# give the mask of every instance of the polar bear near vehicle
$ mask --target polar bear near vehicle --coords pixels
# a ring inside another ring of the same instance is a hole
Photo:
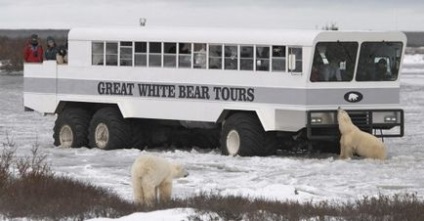
[[[135,202],[140,205],[144,205],[151,206],[160,199],[160,202],[165,202],[171,200],[172,188],[172,183],[173,179],[188,176],[188,172],[184,169],[182,165],[168,162],[166,159],[150,155],[141,155],[136,159],[131,168],[132,184]]]
[[[339,129],[341,134],[340,145],[341,152],[340,153],[340,158],[343,159],[349,158],[356,154],[362,157],[377,159],[383,160],[386,159],[386,148],[383,142],[379,139],[371,134],[362,131],[356,126],[352,123],[351,119],[346,111],[339,107],[338,110],[338,117]]]

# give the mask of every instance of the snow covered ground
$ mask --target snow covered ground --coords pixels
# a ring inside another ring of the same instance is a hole
[[[424,54],[414,54],[410,55],[406,55],[403,61],[404,66],[403,67],[403,72],[406,73],[422,73],[424,66]]]
[[[186,151],[178,150],[148,149],[150,153],[183,163],[190,173],[189,177],[174,181],[173,197],[184,198],[203,191],[224,194],[234,194],[252,197],[281,200],[315,201],[328,200],[343,201],[359,199],[365,196],[375,196],[379,194],[416,193],[419,198],[424,199],[424,146],[422,140],[424,134],[424,55],[408,55],[405,60],[401,82],[401,102],[405,111],[406,130],[404,138],[385,139],[389,152],[389,159],[384,162],[369,160],[338,160],[336,155],[323,155],[312,158],[275,156],[271,157],[232,157],[222,156],[218,150],[196,150]],[[55,172],[60,175],[69,176],[108,188],[127,199],[133,199],[130,184],[130,166],[141,151],[133,149],[106,151],[85,148],[75,149],[58,148],[53,146],[52,130],[55,116],[43,116],[35,112],[24,112],[22,102],[23,77],[0,75],[0,142],[5,142],[7,136],[15,141],[19,156],[29,155],[32,146],[38,143],[44,153],[48,154],[48,158]],[[181,220],[189,214],[193,214],[193,210],[168,210],[149,213],[134,214],[119,220],[139,220],[143,218],[150,220],[158,219],[163,220]]]

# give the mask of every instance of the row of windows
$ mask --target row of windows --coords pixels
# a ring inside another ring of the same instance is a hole
[[[265,45],[247,45],[225,44],[187,43],[157,42],[138,42],[123,41],[119,42],[92,42],[92,65],[123,66],[165,67],[170,68],[220,69],[231,70],[283,71],[302,72],[302,49],[298,47],[288,47],[280,45],[275,45],[271,46]],[[287,64],[288,60],[293,60]],[[289,55],[287,60],[286,54]]]
[[[397,80],[400,66],[401,54],[403,47],[402,42],[390,42],[386,41],[378,42],[363,42],[360,44],[357,42],[348,42],[339,41],[335,42],[318,42],[316,45],[310,79],[311,82],[352,81],[354,77],[355,67],[358,58],[356,77],[356,81],[393,81]],[[357,58],[359,48],[359,57]]]

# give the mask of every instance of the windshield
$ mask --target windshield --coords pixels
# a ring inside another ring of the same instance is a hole
[[[358,81],[393,81],[397,80],[401,58],[402,46],[403,46],[402,42],[364,42],[361,46],[361,50],[359,59],[358,68],[356,79]]]
[[[318,82],[341,81],[351,81],[353,77],[355,66],[358,48],[358,42],[320,42],[316,44],[316,45],[310,79],[311,82]]]

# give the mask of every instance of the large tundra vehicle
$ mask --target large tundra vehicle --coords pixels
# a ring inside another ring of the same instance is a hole
[[[68,64],[57,64],[54,60],[41,63],[25,63],[24,68],[24,105],[26,109],[57,116],[54,128],[54,145],[66,147],[131,148],[173,144],[177,145],[220,146],[223,154],[245,156],[274,154],[276,149],[289,143],[294,144],[306,141],[313,147],[323,142],[331,142],[338,146],[339,133],[336,113],[339,106],[347,110],[353,121],[359,128],[380,137],[403,137],[404,126],[403,111],[400,106],[400,69],[406,43],[405,34],[398,32],[296,30],[183,28],[136,27],[132,28],[80,28],[70,30],[68,38]]]

